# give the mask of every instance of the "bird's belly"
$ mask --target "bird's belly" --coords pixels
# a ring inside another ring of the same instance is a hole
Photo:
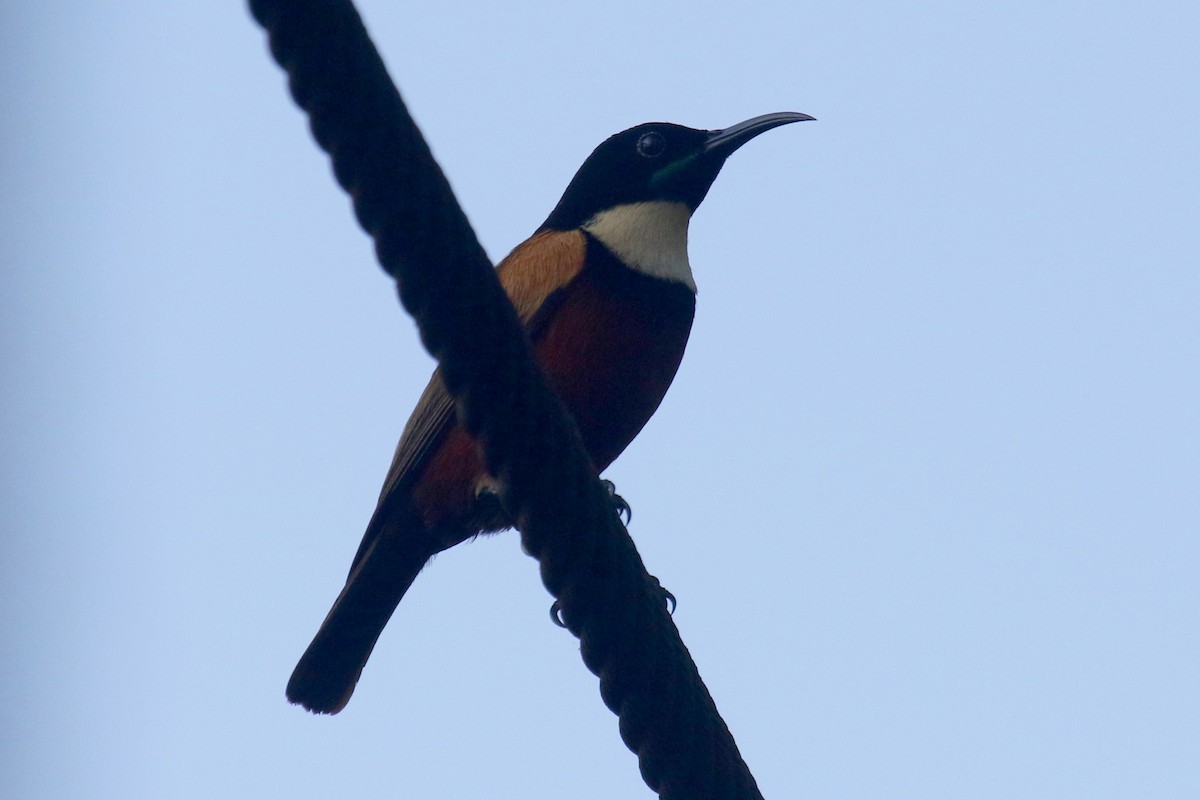
[[[575,418],[595,467],[602,471],[625,449],[658,408],[680,365],[694,316],[694,294],[682,285],[644,276],[622,267],[607,270],[587,268],[535,343],[535,352],[551,386]]]
[[[547,321],[534,333],[534,353],[550,385],[575,419],[596,470],[604,470],[629,444],[658,408],[680,365],[694,314],[694,295],[686,286],[638,274],[620,265],[587,266],[565,291]],[[443,532],[447,547],[482,530],[496,530],[508,524],[495,508],[482,508],[478,501],[478,490],[488,479],[477,445],[460,425],[454,424],[432,456],[413,494],[427,525]]]

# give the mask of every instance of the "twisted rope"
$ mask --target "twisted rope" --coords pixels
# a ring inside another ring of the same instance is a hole
[[[350,0],[249,0],[251,12],[268,33],[271,53],[288,74],[293,99],[308,113],[315,140],[330,155],[337,181],[351,196],[358,221],[373,238],[379,263],[396,280],[402,305],[416,319],[424,346],[438,359],[461,420],[481,444],[490,471],[499,479],[501,500],[520,532],[525,550],[539,560],[542,579],[558,603],[563,623],[580,639],[583,662],[599,677],[602,700],[618,715],[622,740],[638,755],[642,777],[663,799],[762,798],[665,607],[661,587],[647,572],[586,452],[574,423],[542,379],[523,330],[465,216],[390,78]]]

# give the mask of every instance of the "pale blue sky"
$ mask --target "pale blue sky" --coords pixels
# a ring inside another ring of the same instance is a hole
[[[1200,16],[1191,3],[649,3],[403,4],[361,2],[368,26],[490,254],[498,259],[542,221],[580,161],[608,134],[648,119],[717,128],[760,113],[795,109],[820,120],[769,132],[733,157],[692,223],[691,256],[700,289],[697,323],[681,372],[657,417],[608,474],[634,508],[632,532],[649,567],[680,600],[676,621],[767,798],[1194,798],[1200,795],[1200,163]],[[431,367],[242,4],[48,1],[0,10],[0,341],[4,388],[0,575],[5,613],[0,710],[0,794],[7,798],[650,797],[572,637],[548,622],[549,597],[512,534],[443,554],[420,578],[386,632],[347,711],[315,719],[283,701],[284,682],[342,582],[404,421]]]

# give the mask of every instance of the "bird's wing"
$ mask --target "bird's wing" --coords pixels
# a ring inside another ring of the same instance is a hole
[[[531,340],[536,340],[558,299],[582,268],[586,247],[586,236],[580,231],[539,233],[514,250],[497,268],[497,275]],[[453,401],[443,383],[440,370],[436,370],[419,400],[402,434],[380,496],[380,501],[400,486],[406,476],[419,472],[426,456],[434,450],[453,420]]]
[[[580,230],[566,232],[547,231],[536,234],[509,254],[496,269],[498,277],[531,339],[535,341],[549,316],[548,311],[582,269],[586,248],[586,237]],[[440,370],[435,370],[402,433],[380,495],[375,517],[369,526],[351,566],[351,575],[383,527],[378,523],[389,497],[397,492],[407,493],[411,488],[409,484],[421,474],[423,466],[455,423],[454,405],[441,377]]]
[[[436,369],[416,405],[400,438],[379,499],[380,504],[408,477],[417,474],[427,455],[433,452],[444,434],[452,425],[454,418],[454,405],[441,377],[441,369]]]

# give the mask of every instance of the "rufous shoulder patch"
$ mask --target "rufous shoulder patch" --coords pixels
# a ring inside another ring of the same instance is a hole
[[[571,282],[580,272],[584,264],[587,246],[585,233],[578,230],[565,231],[544,231],[535,235],[514,249],[497,267],[498,278],[523,323],[527,323],[539,309],[550,294]]]

